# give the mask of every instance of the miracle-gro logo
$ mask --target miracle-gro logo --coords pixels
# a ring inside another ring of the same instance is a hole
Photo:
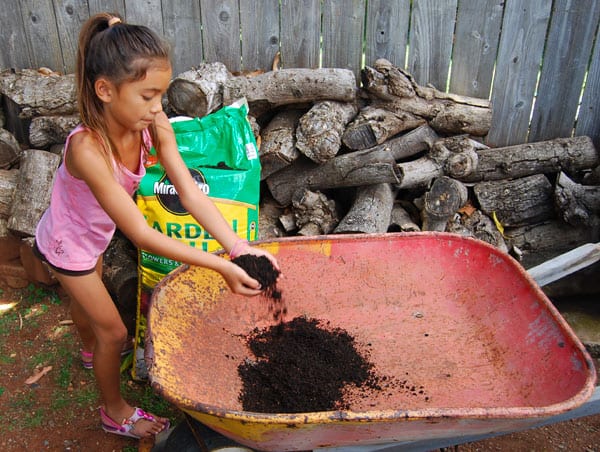
[[[176,189],[168,179],[166,173],[160,180],[154,183],[153,191],[160,205],[167,211],[176,215],[187,215],[188,211],[182,205]],[[188,168],[189,171],[197,186],[207,195],[209,195],[210,189],[203,174],[196,169]]]

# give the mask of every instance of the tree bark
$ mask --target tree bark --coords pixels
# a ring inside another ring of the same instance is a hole
[[[391,215],[394,204],[395,193],[390,184],[386,183],[377,184],[358,187],[356,191],[356,196],[353,204],[348,212],[335,228],[334,233],[386,233],[391,221]]]
[[[547,141],[522,144],[506,147],[477,150],[478,163],[475,169],[469,174],[457,178],[465,182],[475,182],[523,177],[535,174],[557,173],[564,170],[568,173],[576,172],[581,170],[593,168],[600,163],[598,154],[591,139],[585,135],[571,138],[559,138]]]
[[[65,142],[68,134],[82,121],[77,113],[76,115],[44,116],[39,116],[32,119],[29,131],[29,143],[37,149],[46,149],[55,144],[60,144]]]
[[[444,176],[439,178],[435,179],[430,189],[424,196],[423,208],[421,212],[422,222],[422,230],[427,231],[438,231],[442,232],[446,230],[446,226],[448,222],[459,209],[467,202],[468,196],[467,188],[460,182]]]
[[[178,114],[193,117],[202,117],[219,109],[223,106],[223,87],[227,81],[232,75],[223,63],[216,62],[202,64],[197,68],[184,72],[175,77],[169,86],[167,93],[168,100],[174,111]]]
[[[450,220],[447,225],[446,231],[458,234],[467,237],[472,237],[490,244],[503,251],[508,253],[508,247],[502,235],[490,217],[484,214],[481,210],[474,209],[467,212],[461,211]]]
[[[17,140],[8,130],[0,129],[0,169],[9,169],[19,161],[21,154],[21,148],[19,143]]]
[[[35,116],[56,115],[70,115],[76,113],[77,109],[76,102],[76,87],[74,74],[60,75],[54,74],[48,75],[32,69],[24,69],[17,72],[10,70],[0,71],[0,93],[17,106],[19,111],[19,119],[30,119]]]
[[[296,142],[295,131],[298,125],[298,121],[305,111],[294,109],[286,109],[276,114],[273,118],[261,132],[261,144],[259,152],[261,164],[261,180],[264,180],[272,174],[294,162],[301,155],[296,146]]]
[[[322,101],[316,103],[309,111],[300,118],[296,132],[296,146],[299,151],[309,158],[317,163],[323,163],[334,158],[342,146],[342,135],[348,122],[357,114],[357,107],[352,103],[332,101]]]
[[[0,170],[0,218],[7,219],[9,218],[16,189],[18,183],[19,173],[19,169],[13,169],[11,170]]]
[[[30,149],[24,151],[14,197],[8,222],[8,229],[17,236],[34,236],[37,223],[50,203],[51,191],[55,173],[60,163],[61,157],[46,151]]]
[[[388,232],[417,232],[421,230],[420,226],[414,221],[407,209],[403,206],[401,202],[395,202],[393,206],[390,219],[390,223],[388,227]]]
[[[537,223],[551,219],[555,217],[552,198],[553,190],[551,183],[542,173],[517,179],[484,182],[474,185],[474,192],[482,211],[491,216],[495,213],[498,220],[504,227],[514,227]]]
[[[435,141],[427,155],[416,160],[399,163],[398,168],[401,174],[401,182],[398,188],[428,188],[434,179],[445,175],[460,180],[466,174],[470,174],[477,165],[478,157],[476,150],[484,146],[465,135],[443,138]]]
[[[561,172],[558,177],[555,187],[554,198],[555,203],[560,212],[562,219],[573,226],[591,226],[600,213],[600,186],[586,186],[578,184],[571,180],[565,173]]]
[[[444,93],[430,87],[423,87],[417,84],[409,73],[393,65],[385,59],[378,59],[372,67],[366,67],[362,72],[362,83],[368,93],[373,96],[372,106],[385,109],[398,114],[406,113],[421,117],[427,120],[432,128],[439,132],[447,134],[461,134],[465,133],[477,136],[485,136],[490,129],[492,113],[490,102],[486,100],[451,94]]]
[[[269,194],[262,194],[259,209],[259,220],[258,239],[268,239],[286,236],[286,232],[283,228],[278,218],[282,215],[283,210]]]
[[[557,220],[552,220],[544,222],[515,228],[504,229],[505,240],[510,247],[516,247],[521,255],[521,263],[526,268],[532,267],[586,243],[595,242],[599,240],[598,226],[592,227],[574,227]]]
[[[311,190],[321,190],[331,188],[350,187],[383,183],[400,184],[400,175],[392,154],[383,149],[374,148],[374,150],[364,150],[338,156],[321,165],[317,165],[305,159],[299,159],[292,165],[274,174],[266,180],[269,190],[276,201],[285,206],[290,205],[294,191],[300,188],[307,188]]]
[[[397,114],[384,109],[367,106],[362,109],[357,116],[348,126],[343,133],[342,140],[345,146],[353,150],[358,150],[370,148],[383,143],[393,136],[405,131],[410,130],[422,125],[427,122],[422,118],[416,117],[409,113],[405,113]]]
[[[278,106],[330,100],[345,102],[355,102],[357,88],[354,73],[348,69],[330,68],[315,69],[301,68],[292,68],[268,72],[253,77],[239,76],[229,78],[223,87],[223,105],[228,105],[240,98],[245,97],[249,103],[251,115],[258,116]]]
[[[292,202],[294,210],[295,222],[298,229],[297,234],[303,236],[310,236],[327,234],[331,233],[339,222],[338,206],[335,200],[326,198],[328,197],[320,192],[315,192],[306,190],[298,190],[294,195]]]

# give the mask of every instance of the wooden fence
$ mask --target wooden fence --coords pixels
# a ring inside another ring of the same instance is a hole
[[[280,51],[281,67],[330,67],[349,68],[359,76],[361,68],[382,57],[411,72],[420,84],[430,83],[439,89],[465,95],[492,99],[494,115],[488,142],[492,147],[577,135],[590,135],[600,147],[600,41],[595,45],[600,15],[600,1],[594,0],[22,0],[15,2],[3,0],[4,9],[0,17],[0,68],[35,68],[43,66],[62,72],[73,72],[78,30],[88,16],[101,11],[117,11],[129,22],[147,25],[167,38],[173,46],[174,73],[180,73],[203,62],[222,61],[232,72],[271,68],[276,54]]]

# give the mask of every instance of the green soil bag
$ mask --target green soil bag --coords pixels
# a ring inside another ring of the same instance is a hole
[[[258,232],[258,209],[260,193],[260,164],[256,142],[247,118],[247,105],[228,106],[202,118],[171,120],[180,153],[198,187],[210,197],[232,228],[240,237],[250,241],[256,240]],[[177,193],[160,164],[156,163],[149,166],[136,195],[136,203],[151,227],[171,237],[208,252],[213,252],[221,248],[220,244],[206,232],[182,206]],[[179,262],[140,250],[138,265],[138,291],[135,346],[135,358],[132,373],[134,379],[142,380],[147,378],[147,371],[144,359],[144,344],[146,325],[147,306],[154,287],[165,275],[179,266]],[[150,156],[156,156],[153,148]]]

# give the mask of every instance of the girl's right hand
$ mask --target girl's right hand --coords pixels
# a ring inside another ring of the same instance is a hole
[[[258,295],[262,292],[262,288],[259,282],[251,277],[239,266],[228,261],[226,267],[222,270],[222,275],[233,293],[250,297]]]

